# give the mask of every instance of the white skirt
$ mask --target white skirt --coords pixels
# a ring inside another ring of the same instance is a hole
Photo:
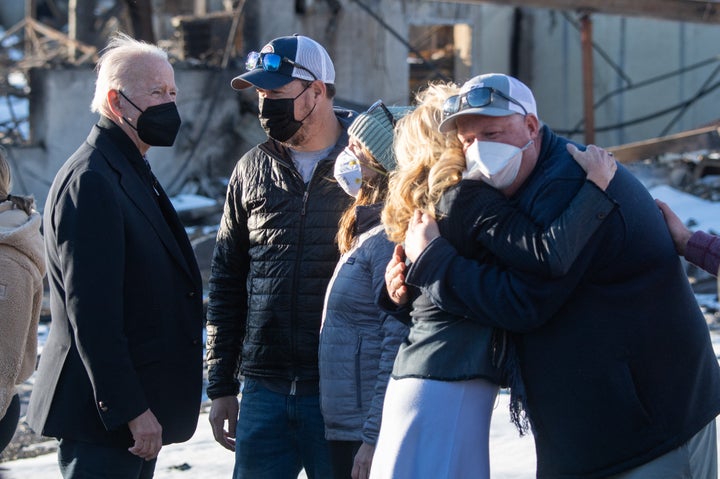
[[[432,479],[453,478],[488,479],[490,475],[489,466],[489,431],[491,417],[498,389],[497,385],[482,379],[450,382],[415,378],[404,378],[398,380],[390,379],[385,398],[380,432],[373,459],[370,475],[370,479]]]

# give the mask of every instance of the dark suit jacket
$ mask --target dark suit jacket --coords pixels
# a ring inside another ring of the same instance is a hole
[[[123,131],[107,118],[101,118],[86,140],[58,172],[49,193],[44,213],[44,231],[48,260],[52,321],[48,340],[44,348],[28,410],[28,422],[35,431],[47,436],[125,447],[132,443],[127,423],[150,407],[163,427],[163,444],[190,439],[197,425],[202,387],[202,284],[197,265],[186,234],[161,186],[154,192],[150,174],[139,151]]]

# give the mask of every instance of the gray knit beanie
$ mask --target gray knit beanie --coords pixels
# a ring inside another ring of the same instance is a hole
[[[396,163],[392,147],[394,135],[394,126],[390,121],[386,113],[381,106],[376,106],[372,111],[361,113],[352,123],[348,130],[348,135],[357,139],[388,172],[394,170]],[[412,107],[398,106],[388,106],[387,108],[396,121],[411,111]]]

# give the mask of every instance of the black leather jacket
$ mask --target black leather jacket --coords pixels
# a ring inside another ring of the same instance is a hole
[[[329,156],[319,162],[309,183],[305,184],[285,148],[272,139],[252,149],[239,160],[230,179],[225,206],[213,258],[209,292],[207,355],[209,370],[208,397],[213,398],[239,394],[238,374],[291,381],[318,381],[318,341],[325,290],[339,256],[335,237],[340,216],[352,200],[337,184],[333,177],[334,159],[347,144],[347,135],[344,131]],[[335,110],[345,130],[352,119],[352,112]]]

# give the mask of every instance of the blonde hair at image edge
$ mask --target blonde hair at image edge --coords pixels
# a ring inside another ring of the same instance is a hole
[[[389,239],[396,243],[403,243],[409,221],[416,209],[424,210],[435,217],[435,205],[447,189],[462,180],[462,172],[465,168],[465,160],[461,144],[454,132],[444,134],[437,129],[442,118],[442,106],[447,98],[458,93],[459,87],[452,83],[431,83],[416,95],[416,108],[398,122],[395,133],[394,150],[397,162],[397,169],[390,175],[388,196],[382,214],[382,220]]]
[[[4,201],[11,192],[11,174],[9,162],[7,160],[7,156],[6,151],[2,148],[0,148],[0,201]],[[9,200],[14,204],[16,208],[23,210],[26,214],[30,215],[34,207],[34,199],[30,196],[17,196],[13,195]]]

